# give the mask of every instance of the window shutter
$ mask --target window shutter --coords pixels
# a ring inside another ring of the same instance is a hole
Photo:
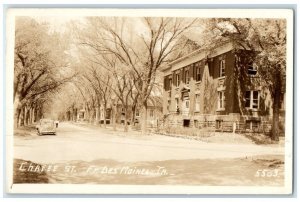
[[[193,78],[194,80],[194,64],[191,64],[189,67],[189,75],[190,73],[189,78],[190,76],[190,82]]]
[[[176,86],[176,75],[174,70],[172,78],[173,84],[173,86]]]
[[[195,72],[196,64],[198,63],[195,63],[191,65],[191,66],[192,72],[191,70],[193,80],[196,80]]]
[[[168,85],[169,81],[169,77],[167,76],[165,76],[164,79],[164,87],[165,91],[168,91],[169,89],[168,87],[169,83]]]

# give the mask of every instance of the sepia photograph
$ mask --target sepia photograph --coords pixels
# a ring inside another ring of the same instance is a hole
[[[56,193],[99,194],[108,193],[142,194],[292,194],[293,167],[293,10],[276,9],[260,10],[235,9],[231,10],[170,9],[8,9],[6,23],[6,104],[6,149],[7,193]]]

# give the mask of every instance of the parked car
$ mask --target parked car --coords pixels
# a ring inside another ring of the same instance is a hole
[[[41,119],[39,122],[39,123],[36,127],[38,135],[49,134],[57,135],[56,134],[56,125],[54,120],[48,119]]]

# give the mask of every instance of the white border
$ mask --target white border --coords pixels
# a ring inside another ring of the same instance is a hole
[[[49,193],[96,194],[123,194],[190,194],[290,194],[292,190],[292,156],[293,120],[292,116],[293,110],[293,78],[293,20],[293,14],[292,10],[286,9],[259,9],[261,10],[235,9],[202,9],[204,10],[196,9],[183,9],[8,9],[7,14],[6,29],[7,45],[6,90],[6,121],[7,169],[7,176],[11,176],[8,180],[6,190],[11,193]],[[210,17],[269,18],[287,18],[287,74],[286,101],[287,105],[286,110],[286,129],[285,158],[285,169],[286,175],[284,187],[274,187],[238,186],[234,187],[230,186],[150,186],[125,185],[123,186],[115,185],[68,185],[48,184],[44,185],[38,184],[20,184],[11,186],[12,178],[13,136],[13,110],[12,101],[13,78],[14,36],[14,20],[16,16],[50,16],[94,16],[98,15],[105,16],[148,16],[152,17],[157,16],[203,17],[210,18]]]

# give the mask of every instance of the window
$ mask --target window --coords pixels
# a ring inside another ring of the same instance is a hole
[[[187,68],[185,71],[185,83],[188,84],[189,84],[189,71]]]
[[[216,129],[221,129],[222,127],[223,120],[216,120]]]
[[[172,78],[169,78],[169,90],[171,90],[172,86]]]
[[[249,75],[256,75],[257,73],[257,68],[258,68],[256,64],[252,62],[250,62],[247,66],[247,71]]]
[[[172,82],[172,76],[170,75],[166,76],[164,78],[164,87],[165,91],[170,91],[171,90]]]
[[[247,108],[254,109],[258,109],[259,107],[259,91],[246,91],[245,96],[245,107]]]
[[[188,119],[183,119],[183,127],[189,127],[190,125],[190,120]]]
[[[194,120],[194,126],[195,128],[199,128],[199,121],[198,120]]]
[[[175,108],[176,112],[179,112],[179,98],[175,98]]]
[[[225,59],[223,59],[219,61],[220,73],[220,77],[224,77],[225,75]]]
[[[176,87],[178,87],[180,84],[180,80],[179,73],[176,73],[175,78],[176,83]]]
[[[102,120],[104,117],[104,109],[101,109],[101,111],[100,116]]]
[[[106,119],[110,119],[111,115],[111,111],[112,110],[108,109],[106,111]],[[125,114],[125,113],[124,112],[124,114]]]
[[[137,108],[136,111],[135,116],[138,117],[139,117],[139,110]]]
[[[150,111],[150,117],[154,117],[154,110],[152,108]]]
[[[200,66],[200,64],[198,63],[196,63],[196,80],[197,82],[201,80]]]
[[[186,106],[184,107],[189,108],[189,100],[186,100],[185,103]]]
[[[170,106],[171,102],[172,101],[168,100],[167,107],[167,111],[170,111]]]
[[[224,95],[225,91],[218,91],[218,109],[225,109],[225,93]]]
[[[259,102],[259,98],[258,93],[259,95],[258,91],[252,91],[253,96],[252,103],[252,108],[257,109],[258,109]]]
[[[200,111],[200,94],[196,94],[195,99],[195,111],[198,112]]]
[[[246,108],[250,108],[251,104],[251,91],[246,91],[245,95],[245,99],[246,101],[245,106]]]

